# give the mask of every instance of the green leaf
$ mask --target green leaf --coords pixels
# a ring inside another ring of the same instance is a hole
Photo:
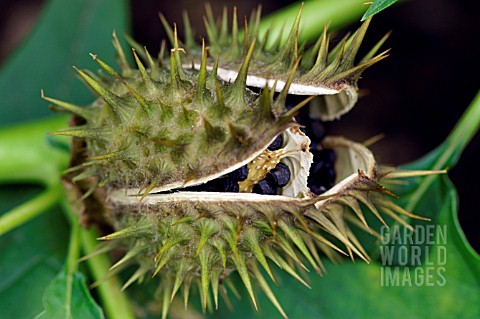
[[[399,0],[375,0],[370,6],[363,16],[361,20],[362,21],[363,21],[382,11],[393,4]]]
[[[16,229],[0,237],[0,250],[1,254],[0,263],[0,306],[1,311],[0,318],[32,318],[42,310],[42,295],[46,287],[60,270],[65,258],[68,239],[68,224],[58,207],[54,207],[43,214],[35,218]],[[0,212],[8,211],[42,191],[39,187],[30,187],[14,185],[0,186]]]
[[[39,319],[72,318],[72,319],[79,318],[104,318],[103,313],[100,308],[95,302],[91,296],[85,282],[85,278],[82,273],[76,272],[72,274],[70,279],[66,269],[62,270],[50,284],[45,292],[44,299],[45,310],[35,318]],[[71,300],[67,300],[66,288],[70,286],[71,292]]]
[[[103,313],[90,294],[85,282],[85,278],[81,273],[77,272],[78,268],[78,262],[80,251],[80,227],[78,215],[67,214],[70,220],[71,225],[71,232],[67,259],[63,269],[54,279],[49,285],[44,295],[43,300],[45,310],[36,317],[37,319],[64,318],[74,319],[75,318],[104,318]]]
[[[120,35],[126,31],[127,25],[127,8],[125,0],[52,0],[45,6],[43,14],[34,31],[29,38],[6,63],[0,73],[0,96],[2,96],[0,108],[0,124],[19,122],[51,114],[47,107],[47,103],[40,101],[40,90],[44,89],[46,94],[55,98],[74,101],[79,104],[90,102],[93,98],[74,75],[72,64],[80,68],[93,66],[89,52],[93,52],[108,62],[115,55],[111,41],[112,30],[116,29]]]

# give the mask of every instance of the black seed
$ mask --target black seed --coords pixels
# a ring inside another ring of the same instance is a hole
[[[220,191],[220,187],[214,183],[208,183],[204,185],[202,185],[204,186],[197,191],[214,192],[218,192]]]
[[[336,159],[336,155],[334,151],[329,149],[322,149],[319,153],[320,159],[325,162],[333,165]]]
[[[283,187],[289,182],[291,175],[289,168],[286,164],[280,162],[280,163],[276,164],[278,165],[267,174],[267,178],[270,183],[279,187]]]
[[[223,178],[223,192],[238,192],[239,190],[239,186],[237,181],[235,180],[230,179],[226,178]]]
[[[326,165],[325,162],[321,161],[315,161],[315,157],[314,156],[314,161],[312,164],[312,165],[309,176],[313,176],[319,173],[323,170]]]
[[[336,175],[333,167],[326,167],[325,169],[321,171],[319,175],[319,179],[321,180],[323,185],[328,189],[329,189],[334,185],[335,177]]]
[[[286,99],[286,106],[287,110],[289,110],[305,99],[305,97],[306,96],[289,94]],[[304,110],[308,111],[308,108],[303,108],[300,112],[300,113]]]
[[[334,151],[329,149],[323,149],[319,151],[317,150],[312,150],[314,157],[314,162],[312,165],[310,174],[307,181],[307,184],[311,191],[317,194],[320,194],[331,188],[334,184],[336,176],[334,168],[334,164],[336,159],[336,155]]]
[[[277,190],[278,192],[277,186],[273,185],[272,185],[265,179],[263,179],[257,184],[253,187],[253,193],[268,195],[277,195]]]
[[[303,107],[298,113],[295,117],[296,121],[303,127],[299,128],[312,140],[311,149],[317,149],[317,145],[322,141],[328,132],[330,126],[330,122],[324,122],[320,119],[316,118],[311,118],[310,113],[310,107]],[[291,109],[293,107],[297,104],[303,101],[304,97],[302,96],[288,95],[286,101],[287,109]]]
[[[282,135],[278,135],[274,141],[268,146],[268,149],[272,151],[277,150],[281,148],[283,144],[283,139]]]
[[[312,185],[310,188],[310,190],[314,193],[318,195],[322,194],[328,190],[323,186],[321,184],[320,186]]]
[[[334,151],[330,149],[323,149],[319,151],[314,149],[315,150],[311,150],[312,153],[314,158],[313,159],[315,164],[318,163],[323,163],[323,165],[331,166],[335,163],[336,159],[336,155]]]
[[[325,124],[320,121],[321,120],[311,120],[310,125],[307,126],[307,133],[310,138],[316,142],[323,140],[327,133],[327,129]]]
[[[246,179],[248,175],[248,170],[247,165],[245,165],[233,171],[226,175],[230,178],[237,181],[242,181]]]
[[[197,191],[202,192],[200,191],[207,192],[219,192],[223,191],[223,184],[220,180],[216,179],[217,180],[208,181],[207,183],[199,185],[191,186],[184,189],[187,191]]]

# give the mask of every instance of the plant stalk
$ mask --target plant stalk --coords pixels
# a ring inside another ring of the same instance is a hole
[[[102,301],[102,307],[106,314],[106,318],[134,319],[135,317],[130,306],[130,303],[125,293],[121,290],[121,286],[117,277],[113,276],[106,281],[101,283],[97,288],[100,297]],[[79,252],[75,254],[72,248],[73,243],[72,240],[76,240],[76,245],[80,245],[85,255],[89,255],[97,249],[98,243],[96,230],[94,228],[87,230],[81,227],[77,216],[74,212],[71,205],[65,196],[62,202],[62,206],[72,225],[72,236],[70,244],[69,253],[67,260],[67,268],[70,274],[70,270],[78,267],[78,262]],[[107,255],[97,255],[97,256],[87,259],[86,262],[91,273],[94,281],[102,280],[108,276],[111,263]],[[75,232],[77,232],[77,237],[73,238]]]
[[[480,90],[461,117],[447,138],[438,148],[442,150],[431,168],[433,170],[438,170],[446,168],[452,168],[458,161],[463,151],[468,144],[478,131],[480,127]],[[437,177],[433,175],[425,177],[415,192],[411,197],[406,208],[408,211],[413,211],[417,204],[427,191],[432,183]]]
[[[74,273],[78,270],[78,261],[80,253],[80,225],[77,216],[72,213],[71,210],[67,210],[67,217],[69,218],[71,226],[71,231],[69,243],[68,253],[66,263],[66,305],[69,309],[71,307],[73,280]],[[72,310],[67,309],[66,313],[70,315]],[[62,204],[66,201],[63,199]]]
[[[52,185],[39,195],[18,206],[0,217],[0,236],[12,230],[33,218],[48,210],[51,207],[60,201],[64,193],[61,186],[58,182],[57,185]]]
[[[68,127],[68,116],[57,116],[33,122],[16,125],[0,129],[0,183],[39,183],[46,186],[58,184],[61,175],[61,171],[68,166],[68,162],[69,154],[62,149],[55,147],[52,142],[60,141],[57,136],[55,139],[48,137],[47,132],[58,130],[62,128]],[[68,144],[68,138],[61,140]]]
[[[117,277],[114,276],[103,282],[96,288],[100,296],[105,313],[107,318],[132,319],[136,319],[130,306],[130,302],[127,296],[121,289],[121,285]],[[95,282],[108,276],[111,263],[107,255],[98,255],[86,260]],[[90,230],[81,229],[80,235],[82,247],[85,255],[90,254],[95,251],[98,245],[98,235],[95,229],[88,229]]]
[[[300,31],[299,38],[300,42],[316,40],[322,33],[325,26],[329,25],[331,29],[342,27],[359,20],[368,7],[362,4],[366,1],[360,0],[312,0],[304,2],[300,24]],[[300,1],[276,11],[274,13],[263,18],[260,27],[260,34],[263,35],[266,30],[270,29],[269,41],[267,45],[271,45],[280,36],[283,44],[287,38],[289,31],[293,24],[292,18],[298,14],[300,7]]]

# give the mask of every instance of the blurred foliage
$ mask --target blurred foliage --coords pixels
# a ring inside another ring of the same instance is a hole
[[[457,193],[447,177],[427,178],[395,189],[409,209],[428,216],[438,225],[446,225],[448,231],[446,273],[446,285],[381,287],[382,267],[380,263],[346,262],[340,265],[324,262],[329,274],[321,278],[315,274],[310,274],[311,291],[290,277],[278,274],[280,285],[273,290],[291,318],[343,318],[347,317],[364,318],[373,316],[395,318],[431,317],[440,318],[480,318],[480,259],[467,242],[457,220]],[[128,30],[128,11],[126,0],[52,0],[45,7],[43,15],[35,30],[25,44],[8,61],[0,72],[0,125],[24,122],[52,114],[40,99],[41,87],[50,96],[78,103],[88,103],[93,97],[73,75],[71,65],[93,68],[88,52],[92,51],[111,64],[113,56],[110,33],[115,29],[119,35]],[[85,285],[84,275],[61,267],[66,265],[70,226],[58,206],[54,207],[0,238],[2,257],[0,261],[0,318],[31,318],[42,311],[42,295],[45,290],[45,315],[49,318],[63,318],[68,314],[85,318],[102,317]],[[47,140],[45,133],[67,124],[65,116],[0,130],[0,182],[4,185],[0,189],[0,212],[7,212],[38,194],[42,188],[29,184],[34,183],[49,187],[57,186],[62,169],[67,165],[68,154],[61,148],[62,142]],[[454,165],[464,147],[478,129],[480,102],[478,97],[450,137],[437,149],[420,160],[406,167],[417,169],[436,169]],[[353,1],[322,1],[307,2],[303,23],[305,30],[321,21],[322,27],[305,31],[309,34],[322,29],[326,19],[318,19],[316,12],[330,12],[329,18],[343,24],[359,18],[366,8]],[[262,309],[257,314],[253,310],[244,291],[242,300],[232,298],[236,311],[230,313],[222,302],[219,311],[211,315],[216,318],[274,318],[280,315],[263,294],[257,294]],[[151,297],[146,288],[134,287],[130,298],[136,306],[150,303]],[[376,1],[370,7],[364,16],[377,13],[396,1]],[[296,6],[274,14],[270,19],[284,19],[297,13]],[[437,244],[433,244],[425,258],[437,258]],[[429,266],[404,268],[400,276]],[[104,293],[119,294],[107,285]],[[64,312],[52,313],[53,308],[69,309]],[[378,243],[370,237],[371,247],[377,248]],[[144,308],[140,315],[147,318],[150,314]],[[111,304],[106,314],[115,314]],[[83,249],[87,248],[88,238],[83,242]],[[87,281],[96,280],[88,275]],[[123,316],[120,310],[116,316]]]

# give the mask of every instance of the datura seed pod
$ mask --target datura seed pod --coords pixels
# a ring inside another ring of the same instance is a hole
[[[169,306],[182,285],[186,304],[191,284],[199,284],[203,310],[211,303],[218,307],[218,295],[231,272],[237,271],[256,309],[256,289],[260,288],[285,318],[285,313],[269,286],[268,281],[275,282],[275,271],[285,271],[308,286],[295,268],[312,268],[322,273],[321,255],[334,259],[336,253],[370,260],[350,228],[352,223],[372,232],[364,217],[364,210],[369,210],[383,222],[382,213],[407,225],[398,215],[419,218],[390,201],[393,195],[379,181],[428,173],[416,172],[382,171],[366,146],[338,137],[329,136],[312,142],[295,117],[302,112],[315,121],[334,120],[350,110],[357,100],[357,81],[364,70],[387,56],[385,52],[375,55],[385,38],[362,59],[355,58],[370,21],[364,22],[357,31],[330,50],[327,29],[312,47],[301,46],[298,42],[300,11],[284,44],[267,45],[268,33],[259,34],[260,10],[256,10],[240,35],[235,8],[230,26],[227,11],[217,22],[207,10],[206,24],[208,43],[196,44],[187,19],[184,43],[178,39],[176,28],[171,28],[161,15],[173,49],[166,55],[164,46],[157,59],[130,38],[136,68],[131,67],[115,34],[113,43],[117,52],[119,71],[108,65],[95,55],[91,55],[102,69],[98,74],[76,69],[83,80],[99,97],[90,106],[83,107],[43,96],[56,109],[74,113],[70,128],[50,134],[73,136],[71,166],[66,173],[66,180],[74,187],[83,201],[82,221],[85,225],[96,224],[102,231],[112,231],[99,239],[107,242],[99,250],[123,249],[126,254],[111,267],[118,270],[134,265],[138,267],[124,287],[148,277],[158,277],[163,306],[163,317],[167,316]],[[287,103],[291,95],[310,96],[292,107]],[[324,177],[331,180],[314,189],[313,184]],[[319,163],[320,154],[327,159]]]

